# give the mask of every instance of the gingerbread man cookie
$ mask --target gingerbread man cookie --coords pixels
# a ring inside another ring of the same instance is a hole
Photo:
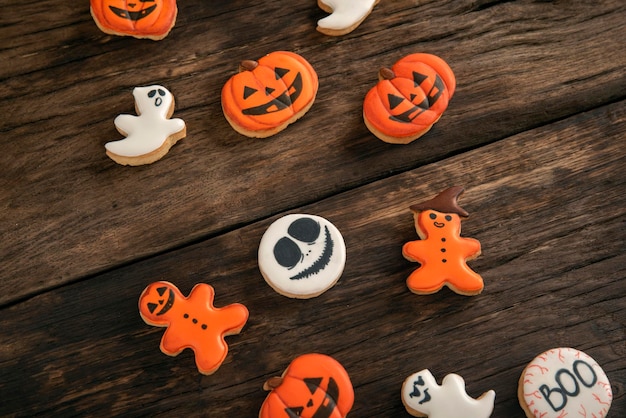
[[[195,285],[188,297],[184,297],[177,287],[170,282],[160,281],[151,284],[144,290],[139,299],[139,309],[141,317],[147,324],[160,327],[167,327],[160,344],[161,351],[165,354],[172,356],[176,356],[186,348],[190,348],[194,351],[196,364],[200,373],[207,375],[214,373],[220,366],[226,357],[228,350],[224,337],[229,335],[238,334],[248,320],[248,311],[246,307],[240,304],[232,304],[222,308],[213,307],[214,290],[210,285],[202,283]]]
[[[370,13],[379,0],[318,0],[318,6],[323,10],[330,14],[330,15],[318,21],[317,30],[322,33],[333,36],[338,36],[346,34],[352,31],[361,24]]]
[[[421,417],[427,416],[431,418],[456,418],[460,416],[467,418],[488,418],[494,409],[495,392],[491,390],[486,392],[476,399],[472,398],[466,393],[464,379],[456,374],[448,374],[444,378],[440,387],[429,370],[425,369],[410,376],[404,381],[402,388],[402,401],[409,413],[414,416]]]
[[[519,381],[518,394],[519,401],[528,418],[598,417],[606,417],[610,407],[613,397],[610,383],[605,373],[595,360],[581,351],[571,348],[554,348],[543,353],[536,357],[523,371]]]
[[[457,293],[469,296],[481,293],[484,286],[483,279],[466,265],[466,261],[474,259],[481,254],[481,247],[478,240],[460,237],[461,219],[470,215],[458,205],[457,200],[464,190],[462,187],[457,186],[445,190],[433,199],[410,207],[414,214],[416,230],[421,240],[408,242],[403,247],[402,252],[405,258],[411,261],[418,262],[422,265],[407,278],[407,285],[411,291],[417,294],[429,294],[437,292],[445,285]]]
[[[174,110],[174,96],[165,88],[158,85],[143,87],[136,87],[133,91],[136,109],[138,116],[124,114],[116,117],[114,123],[119,132],[127,138],[105,144],[106,154],[118,164],[134,166],[153,163],[163,157],[176,142],[186,136],[186,125],[182,119],[170,119]]]

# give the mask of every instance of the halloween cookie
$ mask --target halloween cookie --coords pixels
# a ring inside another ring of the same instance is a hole
[[[223,87],[221,97],[222,108],[226,119],[235,130],[245,136],[263,138],[276,134],[303,116],[312,106],[318,90],[318,77],[312,66],[301,56],[291,52],[277,51],[269,54],[256,61],[246,60],[239,65],[239,72],[230,78]]]
[[[114,123],[118,131],[127,138],[121,140],[105,143],[106,154],[118,164],[135,166],[152,163],[162,158],[176,142],[186,136],[186,125],[182,119],[170,119],[174,110],[174,96],[165,88],[158,85],[143,87],[136,87],[133,91],[137,116],[124,114],[116,117]]]
[[[469,296],[481,293],[484,286],[482,277],[468,267],[466,262],[475,258],[481,254],[481,247],[478,240],[460,237],[461,219],[470,215],[458,205],[457,200],[464,190],[462,187],[457,186],[445,190],[432,199],[410,207],[414,215],[415,227],[421,240],[408,242],[403,247],[402,252],[404,257],[410,261],[418,262],[422,265],[407,278],[407,285],[411,291],[417,294],[430,294],[439,291],[443,286],[447,286],[456,293]]]
[[[108,34],[124,36],[132,36],[138,38],[146,38],[154,40],[159,40],[166,37],[175,23],[177,12],[176,0],[139,0],[135,1],[117,0],[90,0],[90,6],[91,14],[98,27],[104,32]]]
[[[169,282],[160,281],[150,284],[142,293],[139,300],[139,311],[143,320],[150,325],[167,328],[162,337],[160,347],[163,353],[172,356],[176,356],[186,348],[191,348],[195,354],[195,362],[200,373],[207,375],[214,373],[220,366],[226,357],[229,349],[223,337],[230,335],[238,334],[244,326],[248,318],[248,311],[246,307],[240,304],[232,304],[222,308],[213,307],[214,290],[210,285],[202,283],[195,285],[188,297],[184,297],[177,287]]]
[[[346,247],[342,236],[338,229],[326,219],[318,216],[302,214],[291,214],[278,219],[267,229],[262,238],[259,246],[258,257],[259,268],[267,283],[277,292],[287,297],[304,299],[318,296],[334,285],[340,277],[344,269],[346,258]]]
[[[264,384],[263,388],[270,391],[261,408],[258,418],[342,418],[346,416],[353,406],[354,398],[354,392],[349,376],[341,364],[331,357],[320,354],[313,353],[300,356],[293,360],[281,377],[275,377],[270,379]]]
[[[366,126],[376,136],[385,142],[397,144],[407,144],[425,134],[439,119],[446,108],[455,91],[456,85],[454,74],[446,62],[440,58],[430,54],[418,53],[403,57],[390,68],[384,68],[379,71],[379,82],[366,95],[363,106],[363,115]]]
[[[605,373],[595,360],[581,351],[571,348],[554,348],[539,355],[528,364],[521,375],[518,387],[518,395],[519,401],[528,418],[599,417],[606,417],[613,398],[611,386]]]
[[[467,418],[489,418],[494,408],[495,393],[492,389],[475,399],[470,397],[466,392],[464,379],[456,374],[447,374],[439,386],[430,371],[426,369],[409,376],[404,382],[402,388],[402,401],[405,407],[410,414],[417,417],[442,418],[456,418],[460,416]]]
[[[330,15],[318,21],[317,26],[317,30],[327,35],[338,36],[346,34],[352,31],[361,24],[370,13],[379,0],[318,0],[317,2],[319,7]]]

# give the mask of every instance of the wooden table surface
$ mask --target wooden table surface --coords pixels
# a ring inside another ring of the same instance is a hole
[[[0,132],[0,416],[162,416],[256,417],[266,394],[261,385],[270,377],[280,375],[295,356],[313,351],[331,355],[344,365],[355,387],[354,417],[407,417],[399,393],[404,378],[427,367],[439,381],[449,372],[462,375],[473,398],[490,389],[496,390],[494,417],[523,417],[516,395],[517,381],[525,365],[541,352],[554,347],[575,347],[594,357],[610,378],[614,397],[609,417],[626,417],[626,44],[626,4],[622,1],[383,0],[353,33],[334,38],[315,31],[317,20],[327,15],[312,1],[180,1],[177,23],[167,38],[158,42],[103,34],[90,16],[88,2],[2,0],[0,7]],[[289,50],[303,55],[318,72],[320,88],[314,105],[303,118],[272,138],[252,140],[235,132],[223,117],[219,91],[243,59],[256,59],[274,50]],[[378,70],[415,51],[433,53],[449,62],[459,85],[445,114],[427,135],[408,145],[389,145],[375,138],[362,123],[362,102],[367,91],[376,83]],[[229,352],[219,371],[207,377],[197,372],[191,350],[171,358],[158,350],[163,328],[149,326],[138,316],[138,297],[149,282],[172,281],[186,295],[197,282],[214,286],[216,307],[238,302],[247,306],[251,315],[241,334],[227,337]],[[460,203],[470,213],[461,235],[480,240],[483,254],[469,265],[485,279],[485,290],[475,297],[460,296],[447,289],[424,297],[409,292],[404,280],[418,265],[402,258],[402,245],[417,238],[409,206],[430,198],[453,184],[466,187]],[[273,221],[289,213],[309,213],[327,218],[342,232],[347,248],[347,264],[338,283],[321,296],[307,300],[288,299],[269,288],[258,270],[257,253],[260,238]],[[133,87],[151,84],[165,85],[176,96],[175,116],[185,120],[188,134],[160,161],[143,167],[120,167],[105,155],[104,143],[121,138],[112,121],[120,113],[134,113]]]

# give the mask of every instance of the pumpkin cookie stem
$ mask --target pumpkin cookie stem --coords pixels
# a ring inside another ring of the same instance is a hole
[[[263,388],[264,390],[269,391],[273,390],[280,386],[281,385],[283,381],[283,377],[276,376],[269,379],[264,383]]]
[[[239,72],[248,71],[253,71],[260,64],[256,61],[252,60],[245,60],[240,63],[239,68]]]
[[[380,81],[385,80],[391,80],[395,78],[396,76],[394,72],[390,69],[385,67],[380,69],[378,75],[378,77]]]

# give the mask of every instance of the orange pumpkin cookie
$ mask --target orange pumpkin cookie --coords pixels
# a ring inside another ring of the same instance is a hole
[[[366,126],[376,136],[385,142],[397,144],[407,144],[425,134],[439,119],[446,108],[455,91],[456,85],[454,74],[446,62],[440,58],[431,54],[417,53],[405,57],[401,59],[389,69],[385,67],[379,71],[379,82],[366,95],[363,106],[363,115]]]
[[[313,353],[300,356],[293,360],[281,377],[275,377],[268,380],[264,385],[264,389],[270,391],[261,408],[259,418],[344,418],[353,406],[354,398],[354,392],[352,384],[347,373],[341,364],[331,357],[321,354]]]
[[[225,117],[235,130],[246,136],[262,138],[276,134],[301,117],[309,110],[315,99],[318,88],[318,77],[312,66],[301,56],[291,52],[277,51],[269,54],[256,61],[245,60],[239,65],[239,73],[231,77],[223,87],[221,97],[222,107]]]
[[[168,34],[175,23],[177,12],[176,0],[137,0],[133,1],[121,0],[90,0],[90,6],[91,14],[98,27],[104,32],[108,34],[158,40],[163,39]]]
[[[461,219],[470,215],[458,205],[457,200],[464,190],[461,186],[455,186],[444,191],[432,199],[410,207],[414,214],[416,230],[421,240],[408,242],[403,247],[402,252],[404,257],[410,261],[418,262],[422,265],[407,278],[407,285],[411,291],[417,294],[429,294],[437,292],[445,285],[456,293],[469,296],[481,293],[484,286],[482,277],[468,267],[466,262],[475,258],[481,254],[481,247],[478,240],[460,237]]]
[[[194,351],[196,364],[200,373],[207,375],[211,374],[218,369],[226,357],[228,350],[224,337],[228,335],[238,334],[248,320],[248,311],[246,307],[240,304],[232,304],[222,308],[213,307],[214,290],[210,285],[202,283],[195,285],[188,297],[184,297],[177,287],[170,282],[160,281],[151,284],[144,290],[139,299],[139,309],[141,317],[147,324],[160,327],[167,327],[161,341],[160,348],[163,353],[172,356],[176,356],[186,348],[190,348]]]

